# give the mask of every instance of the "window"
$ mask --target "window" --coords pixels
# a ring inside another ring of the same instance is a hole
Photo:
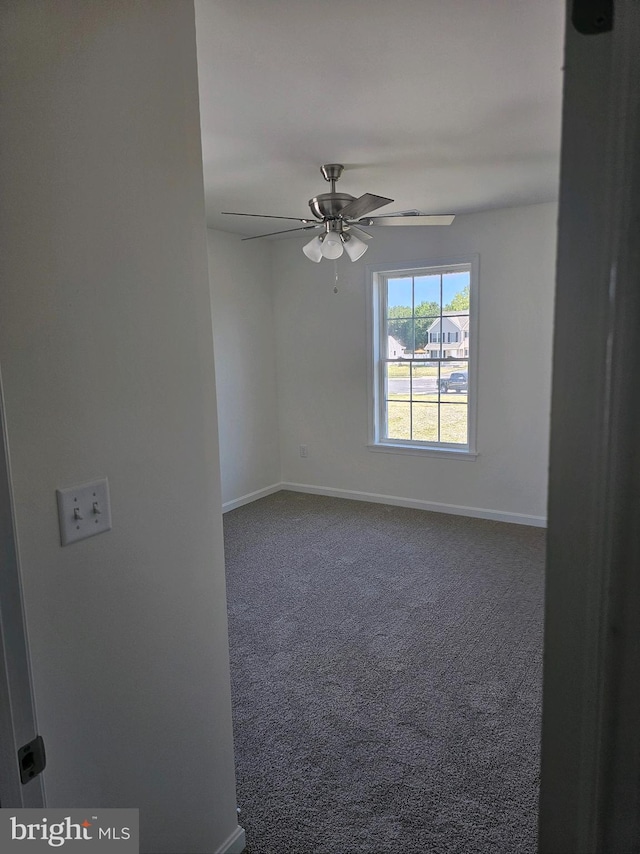
[[[372,438],[370,445],[373,449],[391,451],[432,452],[442,455],[475,456],[475,376],[474,349],[477,344],[475,317],[476,260],[448,264],[426,264],[404,269],[371,269],[373,302]]]

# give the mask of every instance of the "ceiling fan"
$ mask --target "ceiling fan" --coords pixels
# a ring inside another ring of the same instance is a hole
[[[454,215],[423,215],[418,211],[401,211],[384,216],[370,217],[366,215],[394,201],[392,199],[367,193],[357,198],[349,194],[336,191],[336,183],[345,168],[340,164],[326,164],[321,167],[322,176],[331,184],[331,191],[313,198],[308,202],[314,218],[303,218],[269,215],[221,212],[226,215],[259,217],[292,220],[303,223],[301,227],[244,238],[248,240],[305,230],[322,230],[321,234],[317,235],[303,247],[303,252],[311,260],[318,263],[324,258],[336,259],[346,252],[352,261],[358,260],[368,248],[366,242],[373,237],[361,227],[388,226],[409,226],[450,225],[454,219]]]

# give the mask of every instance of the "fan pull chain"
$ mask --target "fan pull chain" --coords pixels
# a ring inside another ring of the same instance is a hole
[[[337,259],[334,259],[334,277],[335,275],[334,281],[335,285],[334,286],[334,294],[338,294],[338,264]]]

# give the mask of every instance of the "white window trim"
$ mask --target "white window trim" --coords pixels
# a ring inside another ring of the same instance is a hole
[[[477,447],[478,339],[479,293],[479,254],[450,257],[398,263],[367,265],[367,309],[368,319],[367,340],[369,356],[368,363],[368,449],[376,452],[430,456],[461,459],[476,459],[479,454]],[[378,425],[382,423],[384,403],[380,393],[381,388],[380,375],[382,342],[380,334],[381,299],[380,292],[382,275],[420,273],[426,268],[443,271],[463,265],[470,267],[470,310],[468,370],[469,381],[468,404],[469,445],[463,449],[453,445],[413,442],[395,443],[391,440],[381,440],[378,434]]]

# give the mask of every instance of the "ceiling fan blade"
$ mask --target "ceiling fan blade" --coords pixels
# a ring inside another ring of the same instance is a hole
[[[422,215],[420,211],[416,209],[388,212],[384,214],[385,217],[389,217],[394,216],[392,217],[403,216],[418,216]]]
[[[368,227],[377,226],[420,226],[443,225],[450,225],[453,221],[456,215],[423,215],[399,216],[391,215],[361,220],[357,221],[359,225]]]
[[[374,237],[352,223],[348,223],[345,227],[345,230],[352,232],[361,239],[366,240],[370,240]]]
[[[315,225],[309,225],[298,228],[290,229],[263,234],[249,237],[242,238],[242,241],[257,239],[264,237],[288,233],[292,233],[305,230],[313,230],[322,227],[324,223],[318,223]]]
[[[365,194],[352,201],[340,210],[340,216],[344,219],[356,219],[370,212],[395,201],[389,198],[377,196],[366,192]]]
[[[288,220],[293,220],[298,222],[307,223],[311,223],[316,221],[311,218],[297,218],[284,216],[266,215],[232,212],[220,212],[224,215],[243,216],[266,218],[274,218]]]

